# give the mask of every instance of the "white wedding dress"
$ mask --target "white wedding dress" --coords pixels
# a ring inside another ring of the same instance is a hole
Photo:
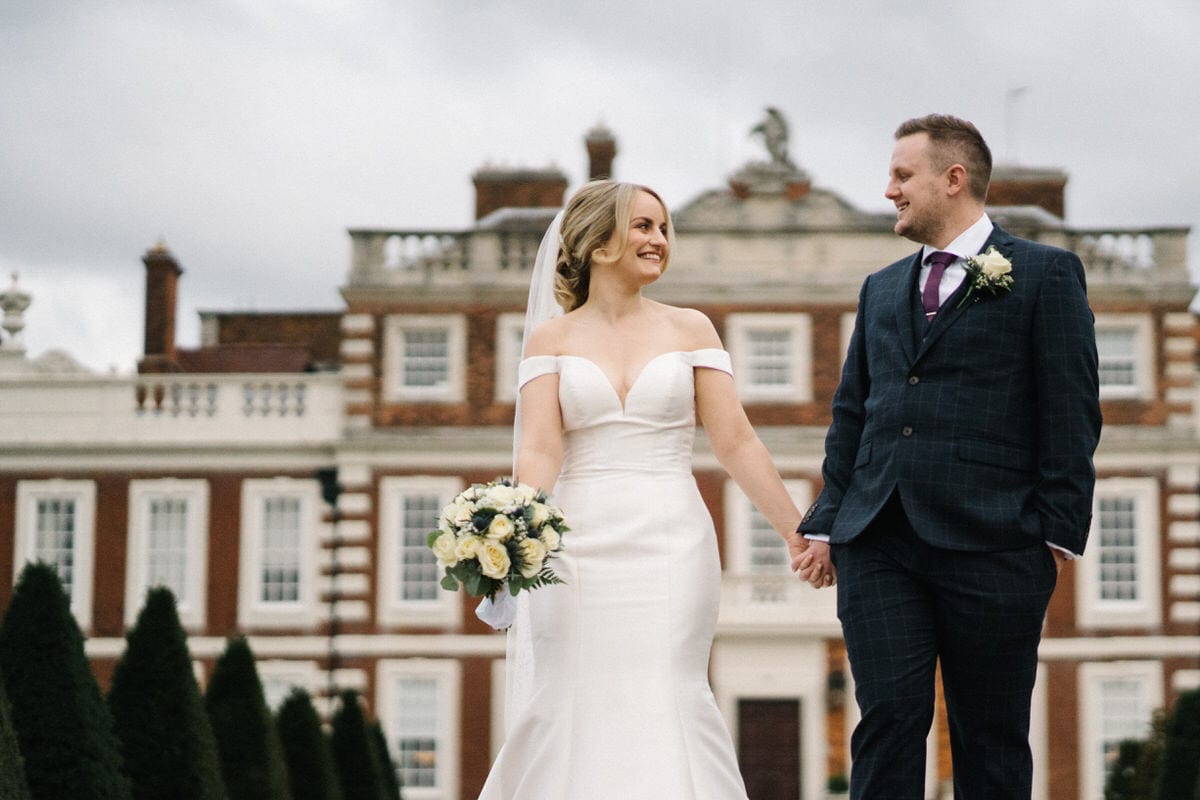
[[[549,564],[566,583],[533,590],[528,597],[533,660],[528,703],[511,709],[507,737],[480,796],[481,800],[746,800],[731,738],[714,700],[706,675],[718,611],[720,571],[714,527],[690,471],[695,423],[694,367],[731,371],[729,355],[721,349],[663,353],[647,363],[629,391],[624,406],[604,372],[592,361],[578,356],[534,356],[520,362],[520,384],[557,372],[564,431],[564,464],[552,500],[563,509],[570,531],[564,535],[564,550]]]

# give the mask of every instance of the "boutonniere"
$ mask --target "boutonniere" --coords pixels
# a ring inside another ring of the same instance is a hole
[[[986,291],[993,295],[1011,291],[1014,280],[1011,274],[1012,268],[1011,262],[993,246],[989,246],[983,253],[965,259],[964,267],[967,273],[968,288],[966,293],[957,305],[961,306],[977,290]],[[981,298],[976,296],[975,303]]]

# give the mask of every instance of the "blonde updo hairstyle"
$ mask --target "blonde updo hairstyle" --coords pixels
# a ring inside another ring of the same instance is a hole
[[[663,272],[667,266],[674,234],[669,212],[658,193],[643,185],[605,180],[589,182],[579,189],[567,203],[561,225],[559,247],[555,273],[554,296],[559,305],[568,312],[584,304],[588,297],[592,263],[615,262],[625,250],[634,201],[640,191],[648,193],[662,205],[667,225],[668,248],[661,265]]]

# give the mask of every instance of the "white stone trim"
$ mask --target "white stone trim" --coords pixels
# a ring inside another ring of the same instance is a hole
[[[370,603],[366,600],[347,600],[338,602],[337,609],[337,613],[340,620],[353,622],[366,622],[370,617]]]
[[[342,315],[340,322],[341,331],[345,334],[369,334],[374,332],[375,328],[375,318],[373,314],[359,313],[346,313]]]
[[[1174,548],[1170,550],[1168,558],[1168,565],[1172,568],[1177,570],[1192,569],[1200,569],[1200,548]]]
[[[1196,341],[1190,337],[1184,336],[1167,336],[1164,340],[1164,353],[1168,356],[1180,356],[1188,358],[1194,357],[1196,350]]]
[[[1167,485],[1173,489],[1182,489],[1194,491],[1200,489],[1200,464],[1177,464],[1168,466],[1167,473]]]
[[[343,492],[338,499],[338,507],[343,514],[359,515],[368,514],[372,511],[372,504],[371,497],[367,492],[352,491],[350,492]]]
[[[1174,515],[1182,516],[1200,514],[1200,494],[1193,492],[1185,494],[1181,493],[1172,494],[1168,496],[1168,512]]]
[[[1169,524],[1168,529],[1168,538],[1172,543],[1181,544],[1200,544],[1200,522],[1188,522],[1174,521]]]
[[[338,521],[337,532],[342,547],[338,552],[342,552],[349,545],[369,542],[371,535],[371,526],[368,520],[343,520]],[[331,541],[333,531],[329,525]]]
[[[1191,623],[1200,622],[1200,602],[1191,602],[1177,601],[1170,604],[1170,621],[1177,623]]]
[[[1173,597],[1180,597],[1191,598],[1200,597],[1200,575],[1176,575],[1171,578],[1169,584],[1169,594]]]
[[[356,357],[369,358],[374,355],[374,341],[371,339],[348,338],[342,340],[340,344],[340,355],[351,360]]]
[[[1182,657],[1189,658],[1200,652],[1200,636],[1173,636],[1150,635],[1144,636],[1087,637],[1069,638],[1042,638],[1038,654],[1040,661],[1066,661],[1143,658],[1161,659]]]
[[[1181,669],[1174,671],[1171,677],[1171,686],[1174,691],[1179,692],[1189,691],[1196,688],[1200,687],[1200,669]]]
[[[340,376],[345,380],[352,381],[369,380],[373,378],[373,365],[369,363],[343,363],[340,369]]]

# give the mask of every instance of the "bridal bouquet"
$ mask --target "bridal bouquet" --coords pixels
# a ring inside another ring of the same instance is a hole
[[[568,530],[560,509],[549,503],[546,493],[503,477],[485,484],[475,484],[465,490],[442,510],[437,529],[429,533],[428,544],[446,573],[440,584],[449,591],[456,591],[461,583],[471,595],[492,598],[507,584],[508,592],[514,596],[521,590],[563,582],[546,563],[561,547],[561,535]]]

